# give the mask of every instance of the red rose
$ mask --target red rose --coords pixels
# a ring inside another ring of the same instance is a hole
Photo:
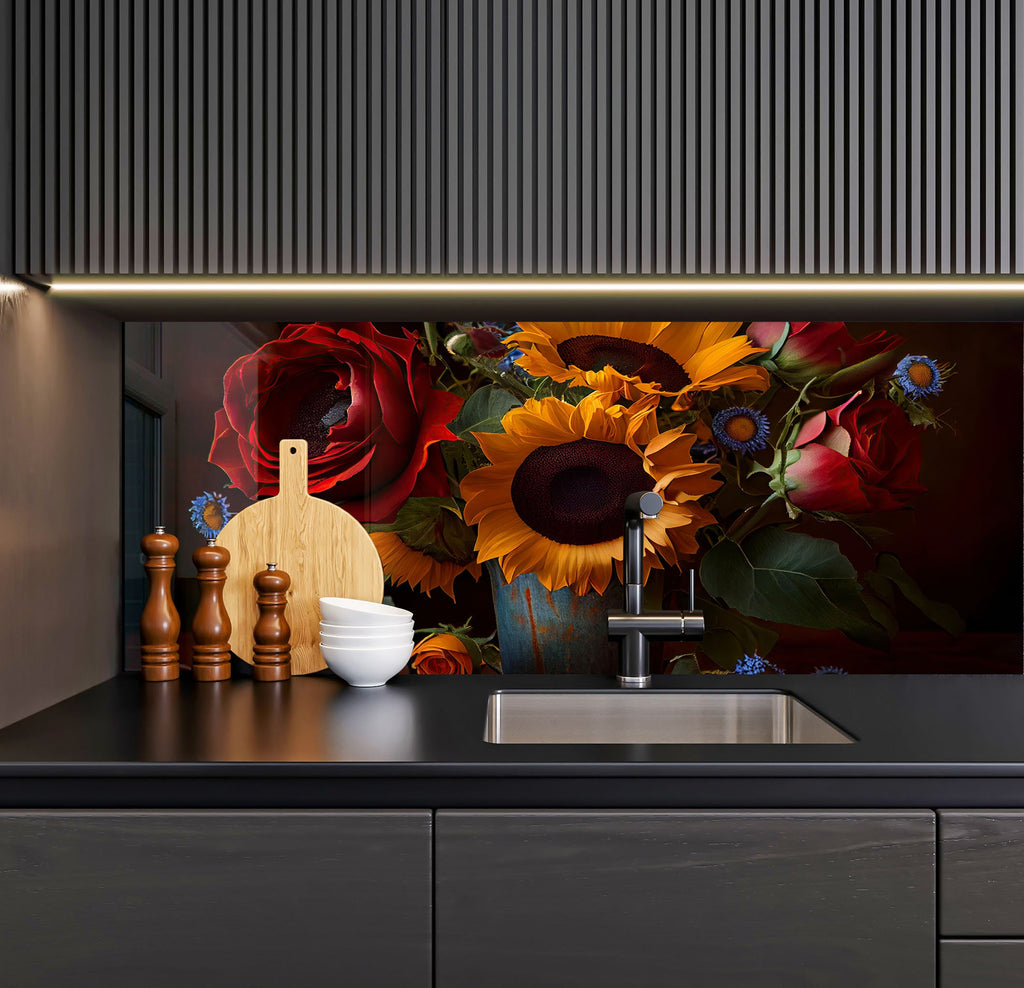
[[[405,339],[381,334],[369,323],[338,327],[316,324],[287,326],[280,337],[234,363],[224,376],[224,407],[216,413],[215,435],[208,460],[224,469],[232,484],[252,499],[274,495],[278,490],[278,444],[287,437],[308,441],[309,491],[344,507],[361,522],[390,520],[409,496],[447,496],[449,492],[438,441],[456,439],[447,427],[461,407],[461,398],[433,388],[430,370],[416,349],[416,337],[406,332]]]
[[[843,322],[792,322],[788,336],[774,359],[779,376],[792,383],[802,384],[814,377],[822,379],[822,387],[834,394],[846,394],[858,389],[875,376],[892,374],[898,358],[891,352],[903,343],[903,339],[880,331],[858,341],[851,336]],[[754,322],[747,327],[746,334],[757,346],[771,349],[783,332],[786,323]]]
[[[918,483],[922,457],[919,429],[913,426],[899,407],[884,398],[865,398],[858,392],[838,408],[812,416],[801,428],[794,446],[800,457],[785,469],[785,477],[789,499],[804,510],[829,510],[850,513],[867,513],[904,507],[912,497],[925,491]]]

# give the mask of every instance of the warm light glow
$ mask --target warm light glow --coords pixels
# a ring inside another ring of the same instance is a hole
[[[19,282],[0,277],[0,296],[8,296],[21,294],[26,291],[26,286]]]
[[[538,295],[632,296],[684,296],[688,294],[834,294],[838,296],[865,295],[926,295],[937,292],[970,295],[1024,296],[1024,278],[946,277],[911,278],[888,276],[854,279],[802,279],[713,277],[700,279],[651,277],[635,278],[593,278],[509,276],[504,278],[395,275],[375,278],[356,277],[340,279],[277,280],[259,277],[216,280],[193,277],[157,279],[128,278],[58,279],[51,284],[51,292],[73,294],[128,295],[175,293],[199,295],[343,295],[367,293],[458,296],[482,293]]]

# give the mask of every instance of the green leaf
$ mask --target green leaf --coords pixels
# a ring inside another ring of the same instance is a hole
[[[707,630],[700,644],[702,652],[720,668],[729,671],[733,671],[738,663],[743,659],[745,653],[743,647],[731,632],[721,629]]]
[[[700,605],[704,613],[707,631],[705,637],[718,631],[727,632],[738,642],[742,653],[737,659],[745,655],[759,655],[766,658],[778,640],[778,633],[746,618],[735,611],[728,610],[710,601],[701,601]]]
[[[695,655],[691,653],[676,656],[668,660],[668,663],[671,667],[670,671],[672,675],[679,674],[700,674],[699,666]]]
[[[497,646],[488,643],[481,648],[482,659],[485,664],[499,673],[503,672],[502,667],[500,652]]]
[[[522,405],[521,401],[507,391],[493,385],[485,385],[473,393],[463,406],[450,428],[463,440],[478,445],[471,432],[502,432],[501,419],[508,411]]]
[[[703,587],[727,606],[751,617],[804,627],[841,630],[855,641],[883,651],[888,642],[885,630],[872,619],[862,598],[854,567],[834,542],[769,526],[752,533],[741,546],[731,539],[724,539],[705,555],[700,572]]]
[[[897,587],[904,597],[933,622],[954,637],[958,637],[966,630],[964,621],[955,608],[948,604],[931,600],[924,593],[918,584],[905,570],[896,556],[891,553],[880,553],[876,561],[876,568],[878,575],[888,580]]]
[[[874,621],[884,628],[890,640],[899,632],[899,624],[887,603],[873,593],[863,592],[862,599],[869,613]]]

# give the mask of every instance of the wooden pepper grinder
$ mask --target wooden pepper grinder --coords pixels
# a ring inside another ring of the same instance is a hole
[[[156,526],[155,532],[144,537],[140,544],[146,559],[144,565],[149,579],[150,591],[140,621],[141,653],[141,669],[144,681],[166,681],[179,679],[179,645],[180,619],[171,595],[171,581],[175,566],[174,558],[179,545],[177,538],[165,532],[164,526]]]
[[[192,626],[194,640],[192,672],[195,679],[201,681],[217,681],[229,679],[231,674],[229,638],[231,633],[231,624],[222,596],[230,554],[226,548],[217,546],[215,539],[208,539],[206,545],[195,549],[192,559],[196,567],[199,584],[200,599]]]
[[[257,574],[252,581],[257,593],[257,604],[259,616],[254,629],[253,674],[255,680],[266,682],[288,680],[291,674],[290,643],[290,627],[284,615],[290,581],[290,576],[283,571],[277,570],[276,563],[268,563],[267,569]]]

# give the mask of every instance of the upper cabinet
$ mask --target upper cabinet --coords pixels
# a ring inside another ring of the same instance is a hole
[[[14,70],[0,95],[14,106],[4,117],[13,158],[12,216],[14,271],[27,274],[479,274],[1024,273],[1024,20],[1018,0],[690,0],[221,0],[11,0],[2,7]]]

